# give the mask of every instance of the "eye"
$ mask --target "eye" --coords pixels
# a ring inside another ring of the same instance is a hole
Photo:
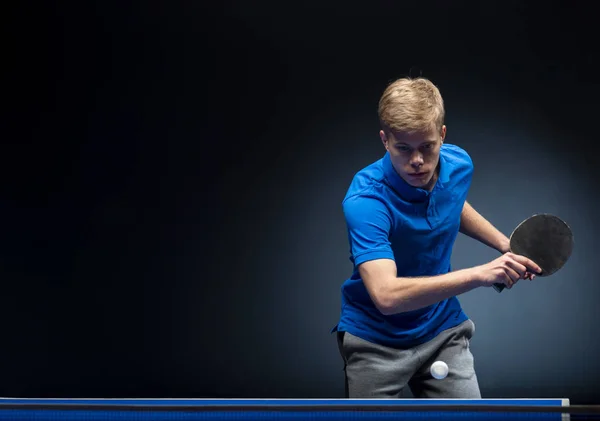
[[[398,148],[398,149],[403,152],[407,152],[411,150],[410,149],[408,146],[402,145],[400,145],[396,147]]]

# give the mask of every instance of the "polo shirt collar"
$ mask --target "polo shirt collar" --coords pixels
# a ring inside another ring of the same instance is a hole
[[[397,173],[392,164],[389,152],[386,152],[382,160],[383,168],[386,179],[391,186],[400,196],[409,201],[425,201],[433,193],[440,189],[443,189],[445,184],[448,182],[450,170],[449,163],[442,152],[440,152],[439,164],[440,168],[439,177],[432,192],[427,191],[429,190],[414,187],[409,184]]]

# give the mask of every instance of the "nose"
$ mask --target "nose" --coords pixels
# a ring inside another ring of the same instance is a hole
[[[410,165],[415,168],[418,167],[422,166],[424,162],[422,154],[418,151],[415,151],[411,156],[410,161]]]

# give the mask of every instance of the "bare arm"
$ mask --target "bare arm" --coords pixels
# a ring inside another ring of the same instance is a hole
[[[410,311],[422,308],[471,290],[480,286],[490,286],[496,283],[503,283],[509,288],[526,274],[526,265],[539,269],[535,263],[522,256],[507,253],[487,264],[431,277],[406,277],[398,278],[395,261],[388,259],[379,259],[363,263],[359,267],[360,274],[374,304],[382,314],[388,315]]]
[[[488,246],[497,250],[501,253],[505,253],[510,251],[509,239],[480,214],[467,202],[465,202],[461,215],[460,232]]]
[[[427,277],[408,277],[398,278],[395,261],[387,259],[381,259],[363,263],[359,267],[360,275],[375,305],[382,313],[387,315],[419,309],[443,300],[463,293],[475,288],[480,285],[473,275],[472,271],[465,269],[437,276]]]

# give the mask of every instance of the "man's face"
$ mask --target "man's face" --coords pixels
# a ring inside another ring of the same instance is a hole
[[[446,127],[443,126],[441,131],[433,130],[426,133],[402,134],[391,134],[386,135],[384,131],[380,131],[380,136],[387,151],[389,152],[392,164],[398,174],[410,185],[414,187],[426,189],[432,189],[436,179],[436,171],[439,160],[440,149],[446,134]]]

